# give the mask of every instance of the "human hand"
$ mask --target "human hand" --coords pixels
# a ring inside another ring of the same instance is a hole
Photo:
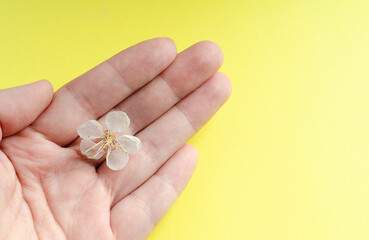
[[[175,45],[170,39],[158,38],[140,43],[127,49],[67,84],[54,94],[50,83],[43,81],[19,87],[0,91],[0,121],[1,125],[0,144],[0,239],[143,239],[147,237],[184,188],[192,174],[197,162],[197,153],[195,148],[185,143],[205,124],[230,95],[231,85],[226,76],[217,72],[222,63],[222,53],[216,44],[209,42],[201,42],[196,44],[177,55]],[[136,155],[131,155],[128,164],[122,171],[111,171],[102,160],[98,161],[88,160],[81,155],[79,148],[79,140],[76,130],[79,125],[86,120],[95,119],[102,121],[104,115],[113,109],[125,111],[131,120],[130,128],[125,133],[139,137],[142,142],[142,148]]]

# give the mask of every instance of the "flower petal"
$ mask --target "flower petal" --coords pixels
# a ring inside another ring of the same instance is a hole
[[[123,151],[119,149],[115,149],[117,150],[109,151],[108,152],[106,159],[107,165],[110,169],[115,170],[120,170],[124,168],[128,162],[129,158],[128,152]]]
[[[127,128],[129,126],[130,122],[129,118],[128,118],[127,114],[121,111],[114,111],[108,113],[106,119],[106,124],[108,129],[113,132],[121,132]]]
[[[120,144],[120,148],[121,147],[127,151],[129,153],[133,154],[139,151],[142,146],[142,144],[140,140],[136,137],[129,135],[124,135],[119,137],[118,137],[117,141],[118,140]]]
[[[101,149],[103,142],[103,141],[96,143],[92,141],[87,139],[83,139],[81,142],[80,147],[81,153],[91,159],[99,159],[104,155],[105,151]]]
[[[104,132],[102,126],[95,120],[89,120],[80,125],[77,129],[77,131],[80,137],[84,139],[95,139],[103,136],[104,134]]]

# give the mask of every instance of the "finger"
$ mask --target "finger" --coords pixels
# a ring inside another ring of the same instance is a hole
[[[231,90],[231,85],[227,77],[223,74],[217,73],[208,80],[199,88],[184,99],[162,116],[138,134],[136,135],[142,140],[142,150],[134,155],[130,155],[130,159],[126,167],[120,171],[111,171],[104,163],[99,167],[98,174],[105,178],[115,194],[113,205],[120,200],[130,192],[139,186],[148,178],[175,152],[203,126],[229,97]]]
[[[53,89],[51,84],[45,80],[40,81],[29,84],[8,89],[0,90],[0,123],[1,125],[0,138],[8,136],[17,132],[30,125],[45,109],[51,102],[53,95]]]
[[[90,119],[95,119],[101,116],[138,89],[154,78],[168,66],[174,59],[176,55],[176,49],[173,41],[167,38],[157,38],[143,42],[131,47],[116,55],[66,85],[56,92],[53,102],[45,112],[34,124],[34,128],[59,145],[65,145],[77,137],[76,128],[83,122]]]
[[[146,239],[156,225],[173,204],[187,184],[195,169],[198,159],[197,150],[192,146],[187,144],[179,150],[146,182],[139,188],[119,202],[115,206],[111,211],[111,221],[113,232],[115,232],[118,239]]]
[[[163,114],[180,100],[195,89],[218,70],[222,63],[223,57],[221,50],[214,42],[204,41],[194,45],[180,53],[169,67],[161,74],[149,83],[115,107],[116,110],[120,110],[126,112],[132,121],[130,121],[129,129],[125,130],[125,133],[133,135],[138,131],[145,127],[154,120]],[[81,139],[77,139],[71,147],[79,149]],[[93,162],[96,166],[100,164],[102,160]],[[102,125],[105,122],[104,117],[99,120]]]
[[[123,111],[132,119],[129,130],[129,134],[134,134],[145,127],[164,113],[183,98],[198,87],[218,70],[222,64],[223,58],[222,52],[218,45],[209,41],[203,41],[194,45],[180,53],[169,67],[155,79],[131,96],[118,105],[115,109]]]

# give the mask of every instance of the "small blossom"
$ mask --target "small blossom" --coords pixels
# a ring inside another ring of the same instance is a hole
[[[90,120],[85,122],[78,127],[77,131],[82,140],[80,146],[81,153],[90,159],[99,159],[106,154],[106,163],[109,168],[113,170],[119,170],[125,167],[129,159],[129,155],[138,152],[142,145],[140,140],[136,137],[129,135],[124,135],[118,136],[118,134],[124,131],[129,125],[130,121],[126,113],[119,111],[114,111],[107,114],[106,121],[107,130],[104,131],[103,128],[97,120]]]

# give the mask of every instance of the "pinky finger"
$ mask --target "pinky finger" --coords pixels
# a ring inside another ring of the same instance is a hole
[[[197,164],[198,158],[197,151],[193,146],[186,144],[171,157],[159,170],[140,187],[116,204],[111,211],[111,220],[112,228],[118,239],[146,239],[154,228],[176,200],[187,184],[193,173]]]

